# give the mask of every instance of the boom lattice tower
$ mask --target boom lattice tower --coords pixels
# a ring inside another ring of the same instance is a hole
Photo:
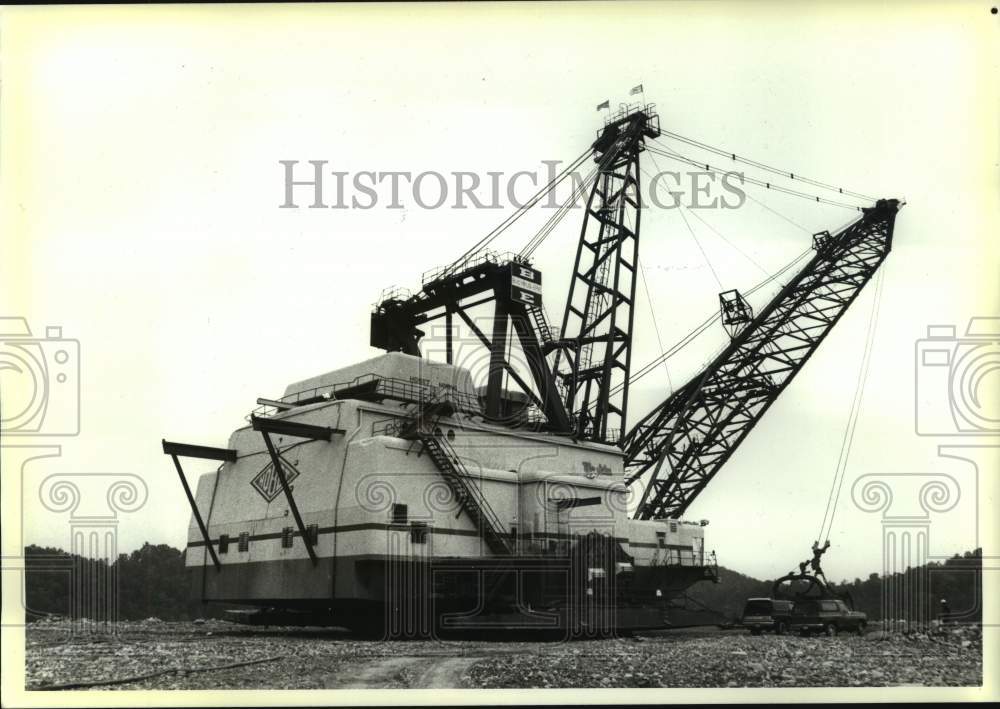
[[[835,235],[823,232],[814,236],[815,255],[760,313],[738,332],[727,347],[704,371],[686,383],[638,423],[622,441],[625,454],[626,482],[630,485],[651,471],[636,516],[639,520],[681,516],[802,367],[877,270],[891,249],[894,221],[900,202],[890,198],[862,211],[864,216]]]

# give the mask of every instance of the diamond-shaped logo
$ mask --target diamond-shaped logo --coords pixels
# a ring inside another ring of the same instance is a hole
[[[260,472],[252,479],[251,484],[267,502],[273,501],[282,491],[281,482],[272,462],[268,462]],[[299,476],[299,471],[285,457],[278,453],[286,480],[289,484]]]

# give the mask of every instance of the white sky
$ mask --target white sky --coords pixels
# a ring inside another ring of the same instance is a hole
[[[139,474],[151,491],[146,507],[120,519],[119,547],[126,552],[146,541],[184,545],[189,511],[160,438],[222,446],[260,396],[279,396],[288,383],[368,357],[369,306],[387,285],[418,286],[420,273],[452,260],[509,213],[495,210],[407,209],[283,210],[283,160],[327,160],[339,171],[543,171],[542,159],[572,160],[588,145],[601,121],[595,104],[624,101],[629,87],[642,82],[666,129],[864,193],[905,198],[887,268],[867,388],[825,567],[832,578],[864,576],[881,568],[881,517],[859,511],[849,499],[852,481],[866,473],[950,473],[960,480],[963,497],[952,511],[932,516],[931,554],[949,554],[974,547],[996,529],[975,528],[976,492],[971,467],[938,457],[937,446],[962,440],[914,435],[915,345],[930,324],[956,324],[961,335],[970,316],[1000,315],[995,234],[998,213],[997,20],[983,3],[846,5],[648,3],[613,4],[282,7],[6,8],[0,15],[0,225],[0,315],[27,316],[37,336],[52,324],[80,342],[82,431],[78,437],[48,439],[63,446],[62,455],[29,464],[24,480],[25,542],[70,547],[66,517],[38,506],[38,482],[52,473],[107,472]],[[691,510],[688,517],[710,519],[706,543],[726,566],[760,577],[780,575],[807,556],[823,515],[862,354],[873,290],[868,289]],[[660,331],[668,347],[715,309],[719,290],[676,212],[646,211],[640,247]],[[750,202],[741,210],[703,212],[705,219],[771,272],[809,245],[809,236]],[[538,253],[548,311],[558,321],[579,223],[572,214]],[[748,289],[764,276],[744,258],[696,222],[694,226],[726,288]],[[842,225],[851,214],[748,188],[749,193],[814,230]],[[674,384],[682,382],[723,343],[717,331],[670,365]],[[635,364],[659,352],[644,297],[638,300]],[[633,392],[632,420],[667,394],[662,369]],[[993,483],[980,479],[978,506],[990,509]],[[497,246],[518,249],[532,233],[524,228]],[[18,473],[5,450],[5,493]],[[5,527],[5,553],[19,544],[17,528]],[[41,442],[5,437],[5,445]]]

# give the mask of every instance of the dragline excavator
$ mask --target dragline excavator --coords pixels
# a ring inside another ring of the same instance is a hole
[[[614,445],[622,450],[626,485],[645,483],[634,519],[679,519],[805,364],[883,262],[891,249],[895,215],[902,205],[898,199],[870,200],[871,206],[852,206],[761,182],[761,186],[857,210],[857,219],[841,229],[814,234],[811,257],[758,314],[736,289],[720,293],[720,317],[731,341],[706,367],[628,429],[627,421],[641,216],[640,157],[648,148],[667,157],[683,157],[647,145],[662,135],[655,105],[622,106],[618,113],[609,117],[585,156],[593,156],[592,179],[560,329],[551,327],[541,303],[541,273],[531,268],[530,255],[566,212],[557,212],[522,252],[504,258],[485,252],[483,247],[522,215],[520,210],[459,260],[425,277],[422,291],[415,295],[390,293],[378,303],[372,317],[372,345],[419,355],[420,325],[444,317],[448,362],[452,362],[452,319],[458,315],[490,352],[489,382],[485,391],[486,414],[500,420],[511,412],[501,393],[501,376],[508,373],[532,404],[541,429],[578,440]],[[524,353],[532,381],[520,375],[509,360],[508,323]],[[493,302],[492,333],[486,333],[467,315],[467,309]],[[521,209],[527,209],[558,186],[561,175]],[[578,158],[562,175],[584,162]]]
[[[433,629],[557,628],[598,633],[693,623],[680,599],[696,583],[720,578],[714,552],[705,548],[704,521],[679,519],[802,367],[880,266],[890,249],[898,199],[875,200],[838,188],[830,199],[745,176],[749,184],[855,210],[858,218],[842,229],[815,234],[810,249],[753,290],[720,292],[720,319],[730,339],[722,353],[630,428],[629,389],[650,365],[631,371],[639,263],[641,159],[647,153],[683,159],[663,146],[665,132],[653,104],[626,105],[607,117],[592,144],[522,206],[452,263],[424,275],[419,292],[385,291],[371,313],[370,345],[387,352],[288,384],[284,396],[263,398],[222,448],[163,440],[192,512],[185,558],[192,599],[254,607],[246,622],[329,623],[394,634],[427,634]],[[541,272],[533,266],[533,253],[581,200],[586,204],[561,322],[554,328],[544,310]],[[563,183],[572,191],[516,255],[499,256],[486,248]],[[746,297],[779,278],[788,280],[757,314]],[[212,461],[192,490],[180,459]],[[828,185],[777,170],[777,179],[829,190]],[[628,484],[644,491],[629,519]],[[475,366],[489,363],[479,380]],[[755,169],[776,170],[747,160]]]

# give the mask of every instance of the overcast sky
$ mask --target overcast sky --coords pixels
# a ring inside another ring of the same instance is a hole
[[[968,464],[938,456],[937,446],[971,439],[915,434],[915,348],[929,324],[955,324],[961,337],[971,316],[1000,316],[997,280],[998,154],[996,20],[983,3],[818,5],[649,3],[634,4],[269,7],[5,8],[0,26],[1,315],[26,317],[38,337],[52,324],[80,343],[80,436],[44,439],[62,445],[61,455],[30,463],[24,474],[25,542],[69,548],[68,516],[41,509],[37,486],[51,473],[135,473],[147,482],[150,500],[140,511],[121,515],[119,549],[127,552],[146,541],[183,546],[190,513],[160,438],[222,446],[260,396],[278,397],[289,383],[378,354],[367,345],[369,308],[386,286],[419,287],[420,273],[452,260],[510,213],[510,209],[422,209],[403,188],[403,209],[284,209],[283,160],[327,160],[330,171],[546,172],[542,160],[571,160],[587,148],[602,120],[596,104],[625,101],[630,87],[642,83],[665,128],[801,174],[873,195],[905,198],[884,280],[867,384],[825,566],[831,579],[851,578],[882,569],[880,514],[860,511],[851,500],[850,487],[862,474],[947,473],[960,482],[963,498],[948,512],[931,515],[931,555],[972,549],[993,533],[991,514],[976,530],[976,505],[988,509],[995,486]],[[782,574],[807,556],[825,509],[861,363],[874,291],[870,286],[687,515],[710,520],[705,541],[724,565],[762,578]],[[748,289],[807,248],[813,230],[841,226],[851,213],[745,187],[748,193],[803,226],[803,230],[750,201],[737,210],[703,210],[700,215],[739,250],[696,221],[691,224],[724,288]],[[643,215],[640,254],[663,346],[679,339],[716,309],[719,285],[677,211],[649,209]],[[562,313],[580,211],[569,216],[536,254],[550,316]],[[718,325],[669,364],[670,381],[680,384],[725,344]],[[644,294],[637,304],[635,365],[661,351]],[[670,393],[662,367],[633,391],[632,420]],[[519,249],[534,232],[527,220],[496,246]],[[5,449],[5,494],[19,474]],[[4,554],[17,554],[18,532],[6,527]],[[9,408],[14,375],[0,371]],[[43,438],[7,438],[5,444],[38,445]],[[947,408],[947,388],[940,382],[935,405]],[[995,369],[982,387],[998,389]],[[205,468],[189,462],[191,479]]]

